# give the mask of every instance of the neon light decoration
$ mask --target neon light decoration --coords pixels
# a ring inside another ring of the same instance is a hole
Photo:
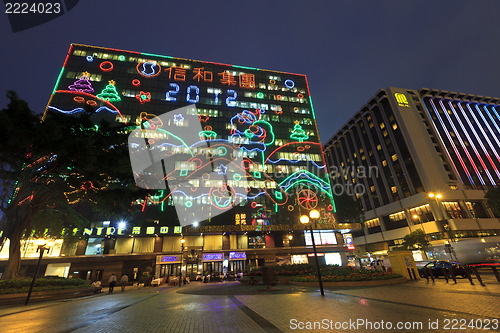
[[[110,80],[108,85],[105,87],[101,93],[97,95],[97,98],[111,102],[117,102],[122,100],[116,90],[115,83],[115,81],[111,80]]]
[[[95,91],[94,90],[89,80],[90,76],[90,73],[86,72],[84,72],[82,76],[71,85],[67,88],[70,90],[75,91],[80,91],[88,93],[92,93]]]
[[[86,60],[89,62],[93,62],[94,58],[93,57],[89,55],[89,56],[86,57]]]
[[[290,136],[290,138],[298,141],[301,142],[308,139],[309,137],[305,132],[300,125],[298,121],[296,121],[292,132]]]
[[[135,96],[136,99],[140,101],[141,104],[143,104],[151,101],[151,94],[150,92],[146,92],[140,91],[140,93]]]
[[[127,110],[126,119],[132,119],[131,128],[137,127],[151,145],[151,154],[163,154],[167,162],[172,157],[182,156],[182,162],[162,176],[166,180],[175,178],[188,185],[172,186],[150,194],[135,203],[143,210],[157,210],[169,215],[174,201],[180,199],[184,210],[189,211],[201,205],[215,216],[228,208],[239,206],[239,214],[253,217],[247,220],[255,225],[273,224],[273,219],[279,223],[280,219],[297,220],[296,215],[313,207],[321,211],[322,217],[318,223],[332,223],[334,209],[330,185],[319,139],[311,116],[314,112],[305,76],[289,73],[279,73],[251,68],[110,49],[102,49],[85,46],[74,46],[88,54],[106,53],[116,60],[99,62],[101,80],[110,84],[95,87],[97,80],[91,82],[89,72],[95,73],[94,58],[82,62],[82,57],[69,54],[58,78],[48,110],[73,115],[84,111],[83,104],[90,105],[95,113],[112,117],[126,122],[119,109]],[[175,112],[163,123],[154,113],[167,113],[187,104],[196,104],[196,113],[186,115]],[[69,194],[68,201],[74,202],[74,196],[92,195],[93,189],[101,184],[80,183],[70,192],[78,190],[78,193]],[[186,138],[183,131],[195,121],[187,116],[192,116],[201,123],[194,136]],[[68,77],[68,71],[79,73],[86,71],[76,80]],[[102,89],[101,93],[93,96],[93,89]],[[138,144],[131,144],[133,148],[142,149]],[[169,63],[165,69],[160,64]],[[307,124],[307,131],[300,125]],[[115,69],[115,61],[121,61]],[[235,163],[234,157],[242,157]],[[276,82],[285,84],[279,87]],[[294,125],[290,127],[290,118]]]
[[[148,61],[141,62],[137,64],[136,69],[138,73],[144,77],[150,78],[158,76],[161,72],[161,67],[157,62],[148,60]]]
[[[100,67],[101,70],[105,72],[109,72],[113,70],[114,66],[113,65],[110,61],[105,61],[101,63],[99,67]]]

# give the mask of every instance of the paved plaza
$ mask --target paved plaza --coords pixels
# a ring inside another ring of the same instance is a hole
[[[263,286],[244,286],[236,282],[209,284],[193,283],[187,286],[171,287],[130,288],[124,293],[116,292],[110,295],[105,293],[85,298],[32,304],[28,306],[0,307],[1,333],[14,332],[376,332],[380,331],[409,332],[499,332],[500,302],[500,285],[493,276],[485,277],[485,287],[477,284],[472,287],[466,279],[458,279],[457,284],[447,284],[440,278],[434,285],[423,280],[392,286],[361,288],[326,288],[323,298],[317,288],[283,285],[278,285],[269,291]],[[489,326],[488,330],[472,328],[480,326]]]

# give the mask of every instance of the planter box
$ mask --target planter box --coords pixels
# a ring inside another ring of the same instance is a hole
[[[94,294],[94,288],[73,288],[69,289],[51,290],[44,291],[40,291],[32,292],[30,298],[30,302],[66,299],[78,297],[88,296]],[[4,294],[0,296],[0,305],[5,305],[24,304],[28,293]]]
[[[390,279],[382,280],[378,280],[356,281],[330,282],[323,282],[323,287],[360,287],[381,286],[399,284],[407,282],[407,278],[401,277],[399,278]],[[317,287],[319,282],[297,282],[291,281],[288,283],[292,285],[309,286],[313,286]]]

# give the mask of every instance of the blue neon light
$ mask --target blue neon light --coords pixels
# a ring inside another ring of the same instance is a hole
[[[294,81],[293,81],[289,79],[288,79],[284,81],[285,86],[290,89],[293,89],[295,85]]]
[[[166,93],[166,100],[169,101],[176,101],[177,99],[177,98],[171,95],[175,95],[179,92],[180,88],[178,84],[174,83],[170,83],[170,87],[174,88],[176,90],[171,90]]]
[[[192,85],[187,88],[187,90],[186,101],[190,103],[195,103],[199,102],[199,89],[197,86],[193,85]],[[191,95],[191,90],[194,89],[195,91],[196,96],[195,99],[192,99],[190,95]]]
[[[237,103],[235,101],[237,97],[237,94],[235,90],[229,89],[231,90],[227,90],[227,94],[233,94],[233,97],[229,96],[226,98],[226,102],[227,106],[232,107],[236,106]]]

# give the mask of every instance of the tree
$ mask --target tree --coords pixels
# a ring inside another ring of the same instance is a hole
[[[427,240],[425,232],[421,229],[418,229],[403,237],[403,246],[407,248],[405,249],[411,250],[416,249],[421,250],[426,247],[430,245],[430,242]]]
[[[67,88],[70,90],[75,91],[79,91],[87,93],[91,93],[95,92],[89,80],[90,73],[84,73],[84,75],[83,75],[71,85]]]
[[[115,85],[115,83],[112,79],[107,86],[103,89],[101,93],[97,95],[98,98],[109,101],[110,102],[116,102],[121,101],[121,99],[117,91]]]
[[[496,216],[500,216],[500,187],[496,187],[492,189],[491,189],[486,193],[485,198],[486,198],[488,207],[493,211],[495,217]]]
[[[335,196],[334,201],[335,199],[336,214],[336,221],[343,223],[362,223],[364,215],[361,204],[357,201],[354,200],[354,198],[346,193],[342,193],[341,195]]]
[[[33,230],[42,233],[49,220],[61,228],[68,227],[74,228],[101,213],[117,214],[121,211],[132,213],[130,204],[137,193],[129,161],[126,138],[128,133],[126,126],[106,123],[94,124],[89,113],[82,113],[79,117],[63,115],[58,113],[48,114],[44,121],[40,123],[40,116],[33,113],[25,101],[21,100],[14,92],[8,92],[9,105],[0,111],[0,176],[2,182],[0,188],[0,208],[4,214],[0,224],[1,236],[10,240],[9,251],[9,262],[4,278],[17,278],[20,265],[21,240],[26,231]],[[107,183],[89,194],[86,186],[90,184]],[[80,200],[69,201],[68,193],[75,194],[75,188],[79,189]]]
[[[308,139],[309,137],[302,128],[298,121],[297,121],[294,126],[293,130],[290,136],[290,138],[298,141],[301,142]]]

